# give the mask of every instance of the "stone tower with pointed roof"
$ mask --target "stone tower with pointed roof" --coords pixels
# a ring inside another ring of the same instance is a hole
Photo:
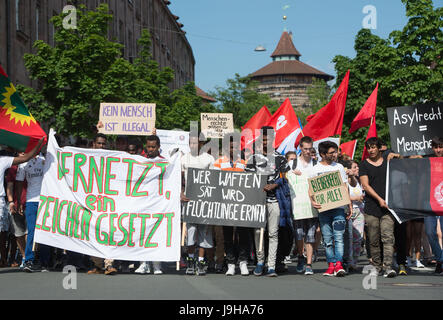
[[[251,79],[259,82],[258,91],[264,94],[268,94],[273,100],[277,101],[281,104],[288,97],[294,107],[309,107],[309,101],[307,93],[308,87],[312,85],[313,78],[318,78],[330,82],[334,77],[316,69],[300,61],[301,54],[295,47],[292,40],[292,34],[285,31],[282,35],[278,44],[271,56],[273,62],[258,70],[250,75]]]

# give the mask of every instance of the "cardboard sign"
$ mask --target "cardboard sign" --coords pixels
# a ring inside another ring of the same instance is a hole
[[[314,197],[314,201],[321,205],[323,207],[317,211],[321,212],[326,211],[347,205],[351,203],[348,192],[348,188],[343,182],[339,171],[333,171],[318,176],[313,178],[308,179],[309,187],[309,195]]]
[[[100,133],[112,135],[151,135],[152,131],[155,127],[156,113],[156,104],[136,103],[101,103],[100,110],[99,120],[103,125],[103,127],[98,129]]]
[[[233,114],[229,113],[201,113],[201,130],[206,138],[222,138],[226,134],[234,132]]]
[[[313,208],[309,197],[309,187],[308,180],[309,174],[305,172],[302,173],[302,175],[298,175],[294,174],[291,169],[286,175],[289,185],[290,189],[292,206],[293,212],[294,220],[299,220],[313,218],[318,216],[317,209]]]
[[[187,202],[183,211],[183,221],[198,224],[216,225],[237,226],[259,228],[264,228],[266,224],[266,194],[263,189],[267,182],[267,176],[253,173],[213,170],[205,170],[189,168],[188,172],[186,190],[186,195],[191,201]]]
[[[389,125],[391,143],[391,147],[394,151],[404,156],[417,155],[428,155],[433,154],[431,143],[432,138],[436,136],[442,136],[443,120],[442,116],[443,108],[443,103],[437,103],[433,104],[419,105],[387,108],[387,113]]]

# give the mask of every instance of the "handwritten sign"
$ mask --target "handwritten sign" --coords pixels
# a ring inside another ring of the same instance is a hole
[[[291,194],[291,198],[294,220],[299,220],[313,218],[318,216],[317,210],[311,206],[311,202],[309,198],[309,186],[308,182],[309,174],[305,172],[302,173],[302,175],[297,175],[290,171],[287,173],[287,177],[290,189]]]
[[[99,133],[118,135],[151,135],[152,131],[155,127],[156,113],[156,104],[134,103],[101,103],[99,119],[102,123],[103,127],[99,129]]]
[[[350,204],[350,200],[347,186],[343,182],[339,171],[333,171],[318,176],[313,178],[308,179],[309,187],[309,195],[313,197],[314,201],[323,206],[317,211],[322,212],[337,208],[346,205]]]
[[[399,153],[404,156],[417,155],[428,155],[433,154],[431,143],[432,138],[436,136],[442,136],[443,120],[442,115],[443,107],[443,103],[387,108],[387,112],[390,132],[391,146],[395,153]]]
[[[186,196],[191,200],[185,205],[183,221],[199,224],[251,227],[256,228],[264,228],[266,224],[266,193],[262,190],[266,184],[266,176],[253,173],[238,172],[214,170],[205,170],[189,168],[188,172],[186,190]]]
[[[229,113],[201,113],[201,130],[206,138],[222,138],[226,134],[234,132],[233,118],[233,114]]]

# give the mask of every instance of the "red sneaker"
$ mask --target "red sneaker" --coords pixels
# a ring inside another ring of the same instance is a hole
[[[334,275],[338,277],[342,277],[345,276],[346,272],[343,267],[341,262],[339,261],[337,261],[335,265],[334,271]]]
[[[328,266],[328,268],[326,272],[322,274],[325,276],[334,276],[334,265],[333,263],[329,263]]]

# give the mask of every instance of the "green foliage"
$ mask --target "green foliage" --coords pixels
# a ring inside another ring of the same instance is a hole
[[[312,84],[308,87],[307,92],[309,99],[309,107],[300,109],[296,112],[301,121],[303,126],[307,124],[306,120],[307,116],[315,113],[323,107],[328,103],[331,97],[331,89],[324,80],[316,78],[312,78]]]
[[[402,31],[393,31],[386,40],[372,34],[368,29],[360,30],[355,39],[355,47],[356,55],[353,59],[339,55],[335,56],[333,60],[337,74],[336,89],[339,85],[348,69],[351,71],[342,136],[343,142],[358,138],[359,143],[357,149],[356,159],[360,159],[368,128],[362,128],[351,134],[348,133],[351,122],[362,108],[365,102],[375,88],[378,81],[379,85],[376,116],[378,136],[389,144],[390,140],[386,109],[390,107],[442,101],[443,95],[443,63],[441,57],[443,53],[443,37],[442,26],[443,8],[434,9],[431,0],[401,0],[406,6],[406,15],[410,18]]]
[[[232,113],[234,120],[234,126],[239,129],[256,113],[265,105],[267,106],[271,114],[279,107],[278,103],[269,98],[269,96],[264,94],[258,93],[256,90],[259,82],[251,81],[249,77],[242,77],[236,73],[234,79],[229,79],[226,81],[227,87],[225,88],[217,86],[216,91],[210,94],[218,101],[217,106],[219,112],[226,113]]]
[[[123,45],[108,40],[108,28],[112,19],[106,4],[102,4],[93,11],[88,11],[84,5],[77,6],[77,30],[65,30],[62,25],[64,14],[53,17],[50,21],[54,26],[55,33],[54,37],[55,43],[54,47],[42,41],[36,41],[34,45],[37,53],[24,55],[26,66],[30,73],[32,79],[39,80],[39,90],[22,86],[17,88],[38,121],[46,122],[60,134],[82,137],[91,137],[98,119],[100,102],[113,102],[118,103],[131,102],[157,103],[157,127],[164,129],[178,128],[189,131],[189,120],[194,120],[198,115],[200,110],[211,110],[196,94],[193,82],[188,84],[184,88],[171,92],[168,85],[174,78],[174,71],[170,68],[159,69],[158,63],[151,56],[151,35],[145,29],[138,41],[140,52],[133,64],[121,57]]]

